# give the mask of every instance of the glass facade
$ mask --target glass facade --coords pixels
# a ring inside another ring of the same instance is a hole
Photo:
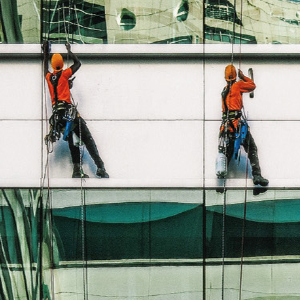
[[[1,299],[54,299],[59,295],[63,300],[85,295],[97,299],[121,297],[147,297],[151,299],[177,298],[172,295],[177,289],[181,299],[205,299],[202,288],[204,280],[201,274],[205,271],[206,298],[219,297],[222,293],[234,295],[241,292],[238,282],[242,283],[243,299],[247,299],[251,295],[256,294],[258,299],[271,299],[272,295],[281,296],[281,299],[297,299],[300,295],[299,289],[288,290],[285,286],[293,282],[292,274],[298,270],[300,252],[298,247],[300,219],[298,212],[300,204],[299,191],[292,190],[278,191],[269,191],[265,200],[253,201],[252,191],[236,190],[228,190],[226,201],[222,205],[223,195],[216,197],[215,190],[189,189],[86,189],[53,189],[42,192],[35,189],[1,189],[1,234],[0,244],[1,266],[0,271]],[[210,203],[203,209],[203,197],[210,199]],[[263,280],[261,287],[256,283],[257,277]],[[181,282],[169,279],[173,276],[177,276]],[[276,281],[281,281],[281,285],[277,288]],[[187,273],[190,278],[182,279]],[[157,289],[154,296],[151,289]],[[247,196],[247,202],[242,201]],[[222,282],[223,275],[226,280]]]
[[[217,0],[201,0],[131,1],[118,1],[96,0],[81,1],[73,0],[14,0],[8,1],[0,0],[0,43],[39,43],[46,39],[54,43],[64,43],[68,41],[72,43],[129,44],[172,43],[219,43],[298,44],[300,40],[300,2],[295,0],[261,0],[251,1]]]
[[[115,300],[120,299],[183,300],[248,299],[255,300],[293,300],[300,299],[298,276],[300,265],[300,250],[298,244],[300,237],[300,189],[269,190],[262,196],[254,197],[251,189],[231,188],[223,195],[210,188],[56,188],[1,188],[0,197],[0,300],[37,299],[70,299]],[[0,0],[0,44],[39,44],[46,40],[59,44],[160,44],[300,44],[300,0],[251,0],[247,1],[219,0],[114,1],[108,0]],[[114,80],[116,86],[122,80]],[[26,122],[27,116],[20,118]],[[111,80],[112,74],[105,79]]]

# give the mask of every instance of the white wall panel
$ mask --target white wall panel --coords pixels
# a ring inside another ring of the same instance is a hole
[[[173,300],[193,300],[202,299],[202,269],[199,267],[191,267],[179,266],[164,267],[120,267],[116,268],[94,267],[88,269],[88,279],[89,299],[107,299],[111,300],[121,298],[163,300],[167,298]],[[82,294],[83,287],[82,282],[82,269],[61,268],[55,271],[55,297],[60,297],[56,299],[72,299],[78,295]]]
[[[24,120],[41,119],[42,92],[42,71],[41,63],[39,60],[27,59],[22,60],[20,59],[15,60],[8,59],[0,61],[0,63],[2,72],[0,72],[1,91],[0,112],[0,119],[22,119]]]
[[[0,160],[1,180],[7,180],[12,183],[18,184],[19,180],[24,180],[29,182],[34,179],[39,179],[41,172],[41,122],[37,121],[20,121],[16,120],[14,121],[0,121],[0,134],[3,145],[0,149]]]
[[[147,180],[170,180],[174,179],[179,180],[184,185],[185,180],[196,179],[201,179],[202,173],[202,129],[201,122],[193,121],[88,121],[87,124],[96,142],[100,155],[105,163],[106,168],[112,179],[122,179],[126,180],[137,179],[143,181],[147,187]],[[50,178],[70,178],[72,171],[70,156],[67,142],[61,141],[55,144],[54,153],[50,154]],[[95,177],[95,166],[91,160],[85,148],[83,162],[84,169],[91,177]]]
[[[248,92],[243,95],[245,112],[249,120],[300,120],[300,106],[298,81],[300,77],[300,72],[299,65],[294,63],[280,60],[274,61],[245,60],[242,60],[240,67],[238,61],[235,62],[236,69],[240,68],[248,77],[248,69],[252,67],[254,74],[254,79],[256,86],[254,93],[254,98],[250,98]],[[206,111],[205,113],[206,119],[221,119],[221,108],[222,102],[221,97],[221,93],[226,83],[224,76],[224,72],[226,65],[230,64],[230,61],[218,60],[206,62],[205,71],[205,103]]]
[[[202,66],[192,60],[188,62],[184,61],[148,60],[137,59],[127,60],[106,60],[100,59],[96,60],[83,60],[81,69],[75,75],[74,87],[72,91],[75,100],[82,115],[91,119],[198,119],[203,117],[202,112],[203,105],[202,98],[203,82]]]
[[[158,56],[148,57],[140,55],[136,57],[120,56],[101,57],[94,54],[88,58],[86,52],[82,59],[82,67],[77,73],[74,87],[72,91],[80,112],[90,128],[111,178],[106,184],[113,186],[112,179],[123,180],[122,186],[126,186],[126,181],[139,180],[142,185],[149,186],[152,179],[165,184],[166,180],[176,180],[176,185],[182,186],[191,181],[197,186],[202,186],[203,167],[205,167],[207,186],[216,186],[215,167],[215,159],[217,151],[218,133],[221,117],[221,99],[220,94],[224,85],[224,67],[230,62],[218,55],[215,59],[211,56],[206,60],[203,74],[203,59],[195,56],[184,59],[178,57]],[[254,98],[244,95],[245,108],[258,149],[263,175],[270,180],[270,186],[299,187],[300,183],[297,166],[300,159],[298,153],[300,121],[297,78],[300,78],[300,69],[294,60],[269,58],[263,61],[253,56],[242,60],[241,68],[246,74],[249,67],[253,68],[257,87]],[[42,176],[40,168],[42,136],[40,132],[41,105],[47,102],[47,118],[51,117],[51,106],[47,90],[43,91],[44,81],[41,75],[42,69],[40,57],[24,54],[26,59],[21,60],[15,53],[9,58],[0,56],[0,62],[5,71],[0,74],[2,85],[2,100],[0,106],[1,133],[6,144],[1,150],[3,159],[0,163],[4,171],[1,179],[12,178],[26,180],[30,177],[38,179]],[[72,172],[72,167],[67,143],[61,141],[55,144],[55,152],[50,155],[50,177],[56,179],[69,179]],[[95,167],[87,154],[83,159],[86,172],[94,179]],[[233,165],[231,168],[230,179],[244,179],[244,171]],[[202,151],[204,137],[206,150],[204,165]],[[205,138],[203,134],[202,119],[205,118]],[[246,164],[243,157],[240,165]],[[31,167],[29,177],[27,167]],[[236,185],[243,187],[241,181]]]
[[[258,154],[262,171],[262,175],[270,180],[270,186],[279,187],[290,186],[288,187],[299,186],[299,172],[297,166],[300,165],[300,158],[298,149],[295,145],[300,145],[300,136],[298,133],[300,129],[300,121],[249,121],[252,135],[258,148]],[[205,126],[206,130],[205,142],[206,160],[206,179],[209,181],[215,178],[215,184],[217,184],[215,173],[215,161],[217,153],[218,143],[218,137],[220,121],[208,121]],[[240,165],[238,165],[238,161],[232,160],[229,169],[229,178],[241,179],[245,178],[246,155],[243,150]],[[238,186],[243,187],[246,183],[240,180]]]

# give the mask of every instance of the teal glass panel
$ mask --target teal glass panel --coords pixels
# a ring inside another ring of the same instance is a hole
[[[210,230],[207,235],[207,256],[211,258],[222,258],[222,244],[225,249],[225,257],[230,258],[240,258],[242,251],[245,257],[273,257],[299,255],[300,253],[298,245],[300,228],[300,218],[298,212],[298,208],[300,204],[300,199],[276,199],[256,202],[252,201],[248,203],[237,203],[233,204],[229,202],[225,207],[225,220],[224,217],[224,205],[207,206],[207,225]],[[222,242],[222,233],[225,226],[224,240]],[[242,249],[242,241],[244,249]]]
[[[70,295],[99,296],[110,292],[113,297],[140,296],[141,277],[145,289],[142,293],[151,297],[150,286],[160,289],[162,285],[171,288],[157,293],[162,297],[166,294],[173,299],[171,295],[178,289],[178,293],[188,293],[187,299],[192,299],[195,294],[201,299],[202,295],[198,287],[202,285],[203,257],[205,253],[205,271],[207,283],[207,295],[214,297],[220,296],[222,291],[229,296],[239,292],[238,283],[242,282],[243,299],[247,299],[255,292],[260,298],[274,296],[287,299],[300,295],[299,289],[291,286],[289,295],[285,295],[278,284],[278,280],[287,284],[294,279],[284,276],[285,272],[297,273],[297,267],[299,263],[300,219],[298,212],[300,205],[299,191],[268,191],[265,195],[251,196],[252,191],[227,190],[226,207],[222,205],[223,194],[216,197],[216,191],[206,190],[206,208],[203,212],[202,190],[151,189],[97,190],[64,189],[44,191],[43,198],[39,197],[40,190],[30,189],[1,189],[0,198],[0,299],[36,299],[40,296],[50,299],[57,294],[64,299]],[[186,274],[181,284],[170,284],[169,279]],[[264,283],[262,288],[255,278],[260,278]],[[224,285],[221,284],[222,271],[225,278]],[[165,276],[160,283],[155,280],[161,276]],[[131,285],[131,291],[122,288]],[[71,285],[76,277],[76,286]],[[43,212],[38,208],[43,204]],[[202,220],[207,220],[204,228]],[[203,233],[206,228],[205,240]],[[104,286],[99,283],[106,281]],[[240,274],[246,279],[242,280]]]
[[[0,194],[0,290],[0,299],[37,299],[40,295],[40,276],[41,265],[40,238],[41,232],[38,225],[40,220],[39,197],[39,190],[5,189],[1,189]]]
[[[85,212],[85,219],[86,241],[88,247],[87,256],[87,260],[145,259],[158,258],[158,259],[183,258],[202,258],[202,206],[194,204],[170,203],[123,203],[121,204],[103,204],[87,206]],[[58,236],[61,242],[58,246],[61,260],[66,261],[78,260],[82,255],[80,244],[81,224],[80,215],[81,207],[73,207],[71,208],[53,209],[53,221],[54,229]],[[74,241],[77,241],[78,245],[74,247]],[[69,228],[67,232],[64,228]]]

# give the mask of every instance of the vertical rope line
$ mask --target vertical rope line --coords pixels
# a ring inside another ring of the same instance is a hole
[[[236,33],[235,35],[235,30],[236,24],[235,26],[236,20],[236,0],[234,0],[234,13],[233,28],[233,36],[231,46],[232,44],[231,55],[231,63],[233,66],[234,54],[234,49],[235,39]]]
[[[87,298],[87,271],[86,250],[86,226],[85,222],[86,216],[86,212],[85,193],[83,187],[83,182],[82,159],[82,155],[83,155],[81,146],[79,146],[80,148],[80,168],[81,178],[80,182],[81,198],[81,233],[82,241],[81,239],[82,245],[82,256],[83,286],[83,299],[86,300]],[[82,137],[81,118],[79,117],[79,137],[81,143]]]
[[[81,205],[81,245],[82,255],[83,289],[83,298],[84,300],[88,299],[87,284],[87,273],[86,244],[86,210],[85,191],[83,188],[83,176],[84,176],[82,168],[82,162],[83,152],[82,147],[83,146],[79,145],[80,157],[80,175],[81,173],[80,182]],[[68,10],[69,16],[68,31],[65,24],[66,18],[65,19],[64,6],[63,9],[64,25],[66,40],[67,43],[69,43],[70,28],[71,16],[71,0],[69,0],[69,8]],[[82,129],[81,120],[80,116],[78,117],[79,123],[79,139],[81,145],[82,137]],[[67,64],[69,64],[69,54],[67,54]],[[74,100],[71,93],[71,97],[74,107],[75,105]],[[72,35],[72,39],[71,43],[73,43],[73,33]]]
[[[148,215],[148,236],[149,258],[149,264],[150,262],[148,277],[148,300],[150,299],[151,281],[151,274],[152,268],[151,264],[152,260],[152,243],[151,245],[152,227],[151,221],[152,213],[152,189],[150,189],[150,201]]]
[[[225,231],[226,225],[226,206],[227,198],[226,183],[226,179],[224,179],[223,186],[223,191],[224,195],[223,200],[222,223],[222,282],[221,287],[222,285],[221,299],[224,300],[225,282],[225,256],[226,244],[225,246],[226,240],[226,229]],[[233,30],[233,34],[231,44],[231,64],[233,67],[234,57],[234,52],[235,36],[236,36],[235,32],[236,24],[235,26],[236,20],[236,0],[234,0],[234,9]],[[229,139],[228,134],[228,123],[227,125],[229,118],[229,108],[227,111],[227,117],[224,130],[225,130],[225,139],[226,143]],[[231,94],[231,86],[232,82],[230,82],[229,100],[229,104],[230,104]],[[225,147],[225,155],[227,155],[227,147]]]
[[[247,141],[248,150],[246,153],[246,161],[245,182],[244,204],[243,217],[241,237],[241,258],[240,271],[239,296],[239,300],[243,299],[242,298],[242,291],[243,271],[244,251],[245,247],[244,242],[245,244],[245,228],[246,224],[247,204],[247,200],[248,184],[247,180],[248,180],[249,154],[248,156],[249,148],[249,144],[250,136],[248,136],[248,143]],[[241,17],[240,34],[240,41],[239,62],[239,66],[241,69],[241,61],[242,41],[242,36],[243,16],[243,0],[241,0],[240,19]],[[245,120],[247,121],[246,117],[245,115]]]
[[[71,17],[71,0],[69,0],[69,14],[68,29],[68,38],[67,43],[69,40],[70,35],[70,31]]]
[[[202,61],[203,67],[202,72],[203,95],[202,93],[203,101],[203,129],[202,133],[203,139],[203,144],[202,148],[203,154],[203,168],[202,166],[203,173],[202,175],[203,179],[203,191],[202,193],[203,199],[202,198],[203,203],[203,214],[202,223],[203,229],[202,227],[203,243],[202,252],[203,252],[202,283],[202,294],[203,300],[207,299],[206,298],[206,196],[205,173],[205,130],[206,126],[205,125],[205,116],[206,118],[205,109],[206,94],[205,91],[206,85],[205,76],[206,68],[205,51],[205,47],[206,43],[205,42],[205,4],[206,0],[204,0],[203,3],[203,15],[202,26],[203,38]]]
[[[50,262],[51,284],[51,289],[52,299],[55,299],[54,288],[54,273],[53,269],[54,263],[53,256],[54,258],[53,252],[54,247],[53,246],[54,242],[53,232],[53,228],[52,223],[53,225],[52,203],[52,199],[50,191],[50,176],[49,155],[49,150],[47,147],[47,153],[44,171],[43,180],[43,186],[44,188],[46,177],[47,179],[47,199],[45,207],[45,218],[46,220],[48,215],[49,217],[49,240],[50,244],[49,246],[50,258]],[[43,79],[44,100],[45,112],[45,120],[48,120],[47,104],[46,87],[45,79]],[[43,116],[42,118],[42,122],[44,122]]]
[[[225,221],[226,215],[226,198],[227,194],[225,190],[225,179],[224,182],[224,192],[223,205],[222,224],[222,290],[221,299],[223,300],[224,298],[225,280],[225,231],[226,219]]]
[[[239,49],[239,68],[241,68],[241,59],[242,43],[242,35],[243,19],[243,0],[241,0],[240,16],[241,20],[240,29],[240,34]]]
[[[40,223],[41,233],[40,244],[40,262],[42,265],[42,253],[43,235],[44,233],[43,228],[43,224],[44,220],[49,213],[49,239],[50,243],[49,247],[50,253],[50,261],[51,283],[52,298],[54,299],[54,289],[53,258],[53,241],[52,218],[52,204],[50,198],[50,182],[49,156],[49,150],[47,146],[46,162],[44,167],[44,141],[43,137],[44,131],[44,116],[43,111],[45,108],[45,120],[48,120],[47,105],[46,85],[44,77],[44,64],[43,62],[42,73],[42,92],[41,113],[41,164],[40,203]],[[47,178],[47,200],[45,206],[45,212],[44,214],[43,196],[46,178]],[[40,296],[43,297],[43,286],[42,288],[43,280],[43,268],[41,265],[40,273]],[[40,21],[43,22],[43,19]],[[50,5],[49,8],[50,12]],[[49,37],[49,30],[48,35]],[[51,0],[50,2],[51,6]]]
[[[243,271],[243,267],[244,251],[245,233],[246,220],[247,208],[247,186],[248,168],[248,158],[247,156],[246,173],[246,184],[245,191],[244,204],[243,219],[242,228],[241,247],[241,258],[240,271],[240,275],[239,294],[239,300],[241,300],[242,294],[242,289]]]
[[[50,260],[51,280],[51,287],[52,299],[55,299],[54,284],[54,242],[53,223],[53,200],[50,192],[50,188],[48,188],[48,196],[47,194],[48,202],[49,220],[49,224],[50,244]]]
[[[72,4],[70,7],[70,22],[71,20],[71,7],[72,5],[72,36],[71,34],[72,45],[74,42],[75,26],[74,27],[75,23],[74,21],[75,17],[74,19],[75,11],[74,0],[72,0]]]
[[[51,0],[49,1],[48,14],[48,35],[47,40],[49,40],[51,28]],[[41,2],[43,2],[42,0]]]
[[[43,87],[45,82],[43,77],[44,71],[44,60],[42,59],[42,65],[41,72],[42,70],[41,95],[41,100],[42,98],[41,105],[41,158],[40,156],[41,161],[40,190],[40,194],[38,198],[39,216],[39,248],[38,246],[39,252],[38,254],[39,258],[39,268],[38,270],[39,274],[38,278],[39,282],[39,295],[40,299],[43,299],[43,255],[42,257],[43,249],[43,194],[43,163],[44,159],[43,150],[44,150],[43,135],[44,130],[43,123],[43,102],[44,98]],[[40,7],[41,11],[40,30],[40,43],[42,47],[44,36],[43,24],[44,16],[44,10],[43,1],[41,1],[41,5]],[[43,50],[42,52],[42,56],[43,58]]]
[[[49,7],[49,21],[48,36],[48,41],[50,38],[51,25],[55,16],[55,14],[58,9],[58,5],[59,1],[57,1],[55,6],[53,10],[52,18],[50,18],[51,12],[50,14],[51,8],[51,0],[50,0]],[[60,13],[58,10],[58,33],[59,31],[59,25],[60,27],[59,19]]]
[[[79,37],[82,43],[83,45],[84,43],[84,42],[81,35],[80,27],[77,11],[77,7],[75,3],[74,2],[74,7],[76,19],[78,30]]]
[[[66,22],[65,12],[65,8],[64,3],[62,8],[63,14],[63,22],[65,33],[65,35],[66,43],[70,42],[69,41],[69,37],[68,39],[69,33],[69,31],[67,30],[65,22]],[[69,56],[67,53],[67,57],[70,57]],[[68,61],[69,59],[67,58],[67,59]]]

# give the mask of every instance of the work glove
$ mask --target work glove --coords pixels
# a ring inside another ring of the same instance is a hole
[[[42,49],[44,53],[49,53],[50,49],[50,44],[48,40],[46,40],[43,42]]]
[[[240,79],[244,80],[245,76],[241,70],[239,68],[238,71],[238,75]]]

